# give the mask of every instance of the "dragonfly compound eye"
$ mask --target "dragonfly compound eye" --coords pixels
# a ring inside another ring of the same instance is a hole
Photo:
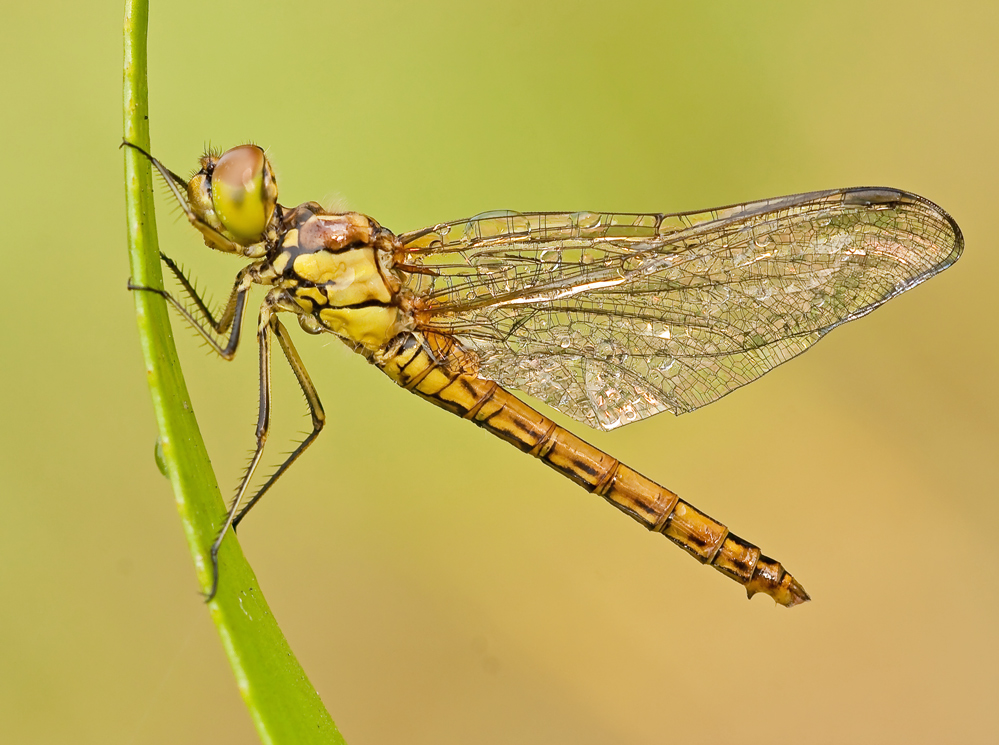
[[[277,194],[276,183],[271,167],[262,149],[254,145],[243,145],[229,150],[218,159],[211,174],[211,199],[215,213],[222,226],[240,243],[248,244],[260,240],[272,217],[275,207]]]

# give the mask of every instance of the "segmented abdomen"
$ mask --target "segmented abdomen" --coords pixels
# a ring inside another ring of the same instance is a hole
[[[450,371],[440,360],[453,351],[414,332],[401,339],[391,355],[376,364],[401,386],[444,409],[469,420],[543,462],[587,490],[601,496],[652,531],[662,533],[701,562],[709,565],[744,586],[750,597],[761,591],[788,608],[810,599],[802,586],[776,561],[763,555],[759,548],[729,532],[728,528],[679,498],[673,493],[569,432],[507,391],[499,384],[470,373]]]

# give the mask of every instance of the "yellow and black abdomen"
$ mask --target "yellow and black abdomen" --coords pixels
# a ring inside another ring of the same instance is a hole
[[[478,377],[470,363],[462,364],[464,353],[452,338],[442,342],[435,336],[414,332],[401,335],[382,358],[376,356],[375,363],[399,385],[442,408],[471,421],[536,458],[589,491],[598,494],[650,530],[660,532],[694,556],[744,586],[750,596],[761,591],[787,607],[809,599],[802,586],[776,561],[763,555],[759,548],[729,532],[728,528],[680,499],[677,495],[569,432],[510,393],[496,382]]]

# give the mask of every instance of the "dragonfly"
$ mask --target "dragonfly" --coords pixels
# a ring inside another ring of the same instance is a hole
[[[279,203],[276,176],[264,149],[250,144],[204,154],[191,178],[181,178],[140,147],[125,141],[150,161],[208,248],[246,259],[220,312],[212,311],[174,260],[160,256],[190,303],[167,291],[128,283],[130,289],[160,294],[227,361],[236,353],[249,293],[256,284],[268,288],[256,318],[260,379],[255,449],[210,552],[213,570],[210,601],[219,587],[218,551],[230,527],[235,528],[320,434],[326,418],[320,397],[282,319],[292,317],[307,334],[336,336],[406,390],[481,427],[592,492],[744,587],[749,598],[760,592],[791,608],[810,599],[802,585],[777,561],[677,495],[567,430],[511,392],[516,389],[597,430],[611,430],[662,412],[687,413],[715,401],[805,351],[834,328],[861,317],[952,265],[962,255],[963,237],[957,224],[941,207],[915,194],[893,188],[861,187],[796,194],[701,211],[673,213],[533,212],[493,211],[396,235],[365,214],[327,210],[311,200],[290,209]],[[247,501],[249,486],[263,454],[271,417],[271,356],[275,341],[305,395],[313,428]]]

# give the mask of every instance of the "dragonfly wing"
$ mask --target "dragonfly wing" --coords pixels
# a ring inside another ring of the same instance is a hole
[[[782,197],[696,213],[673,214],[549,213],[494,212],[401,235],[408,264],[425,269],[407,276],[406,287],[418,301],[421,326],[453,336],[479,357],[479,374],[522,391],[591,426],[607,430],[665,411],[684,413],[710,403],[794,357],[838,325],[864,315],[891,298],[943,270],[958,259],[964,243],[958,226],[941,208],[916,195],[892,189],[855,188]]]

